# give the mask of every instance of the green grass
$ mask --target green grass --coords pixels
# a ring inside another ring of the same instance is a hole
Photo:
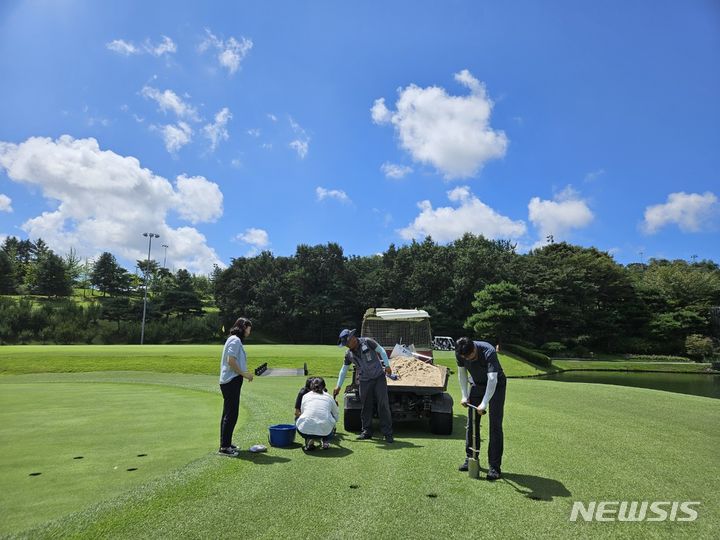
[[[83,372],[117,370],[148,371],[169,373],[214,374],[218,372],[222,345],[66,345],[22,345],[0,347],[0,375],[54,372]],[[336,376],[342,364],[343,350],[335,346],[299,345],[250,345],[246,346],[249,367],[253,369],[266,361],[272,367],[302,368],[305,362],[311,374],[322,376]],[[507,376],[523,376],[541,374],[541,370],[523,361],[501,355],[502,364]],[[437,363],[451,367],[455,366],[454,353],[437,351],[435,356]]]
[[[226,536],[262,538],[324,536],[330,538],[473,538],[479,529],[492,531],[494,537],[713,537],[720,523],[718,464],[720,401],[641,389],[530,380],[510,380],[507,394],[505,480],[494,484],[472,480],[455,469],[463,455],[462,412],[456,409],[455,432],[451,437],[432,437],[419,423],[396,427],[397,444],[389,446],[377,441],[356,441],[341,429],[340,447],[305,455],[297,447],[233,459],[213,455],[221,400],[213,376],[122,372],[16,375],[1,378],[3,437],[0,483],[3,513],[2,532],[34,537],[215,537]],[[701,500],[700,518],[695,523],[574,523],[567,521],[573,500]],[[290,421],[294,396],[303,378],[260,378],[244,386],[236,441],[243,447],[266,441],[268,424]],[[94,437],[100,428],[110,426],[108,437]],[[27,452],[27,444],[43,446],[39,451]],[[72,461],[79,452],[85,460]],[[27,477],[36,470],[43,475]],[[457,400],[456,384],[451,389]]]
[[[558,368],[564,370],[604,370],[627,371],[659,371],[657,372],[699,373],[707,370],[710,364],[696,363],[682,363],[674,364],[665,362],[659,363],[653,363],[645,361],[631,361],[621,360],[605,361],[583,360],[553,360],[553,365]]]
[[[298,446],[233,459],[216,456],[221,398],[216,384],[220,346],[21,346],[0,348],[0,490],[0,535],[15,534],[25,537],[137,538],[212,537],[268,538],[324,536],[330,538],[473,538],[488,530],[494,537],[715,538],[720,522],[718,463],[720,400],[637,388],[516,378],[508,382],[505,421],[504,480],[494,484],[472,480],[455,469],[463,457],[464,411],[456,405],[453,436],[431,436],[422,422],[396,425],[397,444],[390,446],[378,441],[356,441],[340,427],[340,443],[329,451],[303,454]],[[267,426],[292,421],[294,395],[305,380],[301,377],[267,377],[244,384],[235,442],[244,448],[267,441]],[[568,520],[573,501],[701,501],[698,521],[691,523],[573,523]],[[251,367],[267,360],[272,365],[296,366],[305,360],[332,385],[343,354],[337,347],[248,345]],[[504,371],[516,376],[536,374],[536,367],[503,356]],[[437,362],[453,366],[453,353],[438,353]],[[448,389],[458,403],[458,384],[452,376]],[[483,422],[483,441],[487,439],[487,421]]]

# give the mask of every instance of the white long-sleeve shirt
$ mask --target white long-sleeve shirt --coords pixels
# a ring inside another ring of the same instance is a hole
[[[498,374],[495,372],[489,372],[487,376],[488,378],[485,393],[479,406],[482,410],[487,410],[489,403],[493,396],[496,389],[498,378]],[[463,401],[468,399],[468,376],[467,369],[463,367],[458,367],[458,377]]]
[[[335,427],[339,417],[339,409],[333,398],[326,392],[321,394],[311,391],[304,395],[301,404],[301,413],[296,422],[297,429],[304,434],[309,435],[314,435],[320,437],[328,436]]]

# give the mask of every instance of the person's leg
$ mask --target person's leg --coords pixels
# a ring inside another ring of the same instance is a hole
[[[503,428],[504,406],[506,391],[506,382],[503,381],[498,384],[489,405],[489,435],[488,458],[489,467],[494,469],[500,473],[502,460],[504,441]]]
[[[374,388],[375,392],[375,399],[377,402],[378,414],[380,422],[381,431],[385,437],[389,437],[392,438],[393,434],[391,411],[390,410],[387,384],[385,374],[376,379],[376,383]]]
[[[360,398],[362,407],[361,412],[361,419],[362,433],[370,435],[372,434],[372,418],[374,403],[374,381],[360,381]]]
[[[221,390],[223,394],[224,403],[221,424],[221,439],[220,444],[221,448],[229,448],[232,443],[232,435],[237,422],[239,407],[240,394],[242,383],[242,377],[237,376],[229,382],[221,385]]]

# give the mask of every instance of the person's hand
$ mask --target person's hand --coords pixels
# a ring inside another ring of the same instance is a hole
[[[465,398],[461,399],[461,405],[466,408],[468,407],[468,403],[467,399],[463,399]]]
[[[391,367],[385,367],[385,373],[388,375],[392,374],[392,370]]]
[[[478,408],[476,409],[479,415],[482,416],[486,414],[487,413],[486,409],[485,409]]]
[[[253,380],[254,376],[251,372],[248,372],[247,376],[245,376],[246,379],[251,382]]]
[[[335,387],[333,390],[333,398],[336,398],[339,392],[340,392],[340,388],[339,387]]]

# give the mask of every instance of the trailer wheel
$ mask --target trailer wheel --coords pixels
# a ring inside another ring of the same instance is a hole
[[[360,409],[344,409],[344,430],[352,432],[357,432],[361,431],[362,427]]]
[[[433,434],[446,435],[452,434],[453,424],[453,417],[451,413],[432,412],[430,416],[430,429]]]

